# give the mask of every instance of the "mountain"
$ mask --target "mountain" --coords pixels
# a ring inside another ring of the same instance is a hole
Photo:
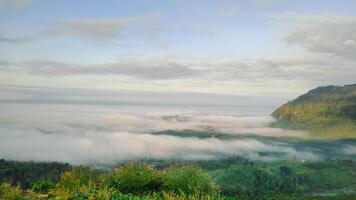
[[[319,87],[311,90],[305,94],[300,96],[294,100],[283,105],[273,112],[272,115],[277,121],[272,125],[275,127],[309,131],[312,136],[326,138],[356,138],[356,84],[351,85],[339,86],[331,86]]]

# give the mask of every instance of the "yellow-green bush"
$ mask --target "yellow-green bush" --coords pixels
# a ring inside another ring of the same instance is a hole
[[[218,194],[218,187],[211,178],[208,173],[196,166],[188,165],[189,166],[177,167],[172,167],[164,171],[163,181],[165,190],[174,192],[176,194],[182,194],[187,196],[196,195],[200,196],[209,195],[213,196]]]
[[[0,199],[9,200],[16,200],[21,198],[22,196],[22,192],[20,187],[18,186],[14,187],[12,186],[8,183],[2,183],[0,186]]]
[[[49,190],[49,195],[52,197],[56,197],[62,199],[76,199],[76,196],[84,194],[89,194],[89,190],[91,190],[94,186],[94,181],[92,175],[92,171],[88,169],[81,167],[77,167],[64,172],[60,177],[60,178],[55,188]]]
[[[114,189],[123,193],[138,194],[145,194],[160,191],[162,184],[162,176],[161,172],[157,171],[147,164],[143,163],[128,163],[114,170],[108,174],[104,175],[104,181],[108,187]]]

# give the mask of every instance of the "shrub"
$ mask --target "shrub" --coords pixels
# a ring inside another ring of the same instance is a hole
[[[32,186],[32,190],[37,193],[45,194],[48,193],[49,190],[54,188],[55,186],[53,182],[48,180],[39,180],[35,182]]]
[[[78,189],[84,186],[90,185],[92,181],[92,172],[88,169],[81,167],[76,167],[78,168],[73,168],[70,170],[63,173],[62,174],[60,177],[59,184],[61,187],[73,190]]]
[[[123,193],[138,194],[145,194],[155,192],[160,190],[162,185],[162,178],[161,173],[153,168],[147,164],[143,163],[128,163],[114,170],[110,173],[105,176],[104,181],[110,188],[115,189]]]
[[[176,194],[183,194],[187,196],[197,195],[201,196],[208,195],[213,196],[218,194],[218,187],[211,178],[208,173],[196,166],[185,166],[181,167],[172,167],[164,171],[164,186],[165,190],[174,192]]]
[[[21,198],[22,195],[21,194],[22,192],[19,186],[13,187],[8,183],[2,183],[0,186],[0,199],[12,200],[16,200]]]
[[[61,175],[58,183],[54,189],[49,190],[48,194],[52,197],[60,197],[60,199],[80,199],[88,196],[89,192],[92,188],[94,184],[93,176],[92,175],[92,171],[89,169],[81,167],[76,167],[62,173]]]

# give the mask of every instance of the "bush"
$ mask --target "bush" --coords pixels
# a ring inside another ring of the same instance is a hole
[[[218,188],[217,186],[207,172],[204,171],[196,166],[185,166],[181,167],[172,167],[164,171],[164,186],[165,190],[174,192],[176,194],[183,194],[187,196],[196,195],[202,196],[207,195],[213,196],[218,194]]]
[[[92,172],[88,169],[81,167],[76,167],[78,168],[73,168],[70,170],[63,173],[62,174],[60,177],[59,184],[61,187],[73,190],[86,186],[90,184],[92,180]]]
[[[16,200],[21,198],[22,194],[21,194],[22,192],[19,186],[13,187],[8,183],[2,183],[0,186],[0,199],[12,200]]]
[[[82,199],[79,197],[84,197],[88,196],[89,192],[94,186],[94,182],[91,170],[86,168],[80,167],[76,167],[62,173],[60,177],[59,181],[55,188],[49,191],[49,195],[53,197],[61,197],[61,199]]]
[[[162,184],[162,176],[160,172],[154,169],[147,164],[143,163],[130,163],[122,166],[116,169],[112,172],[106,175],[105,176],[104,180],[110,188],[115,189],[123,193],[138,194],[145,194],[160,191]]]
[[[55,186],[53,182],[48,180],[39,180],[35,182],[32,186],[32,190],[37,193],[45,194],[48,193],[49,190],[54,188]]]

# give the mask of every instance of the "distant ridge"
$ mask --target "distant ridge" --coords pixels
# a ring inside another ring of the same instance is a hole
[[[327,138],[356,138],[356,84],[350,84],[352,85],[336,86],[325,86],[316,88],[311,90],[305,94],[300,96],[294,100],[283,105],[273,112],[272,115],[278,121],[272,125],[278,127],[293,129],[305,130],[310,131],[312,137],[313,136]]]

